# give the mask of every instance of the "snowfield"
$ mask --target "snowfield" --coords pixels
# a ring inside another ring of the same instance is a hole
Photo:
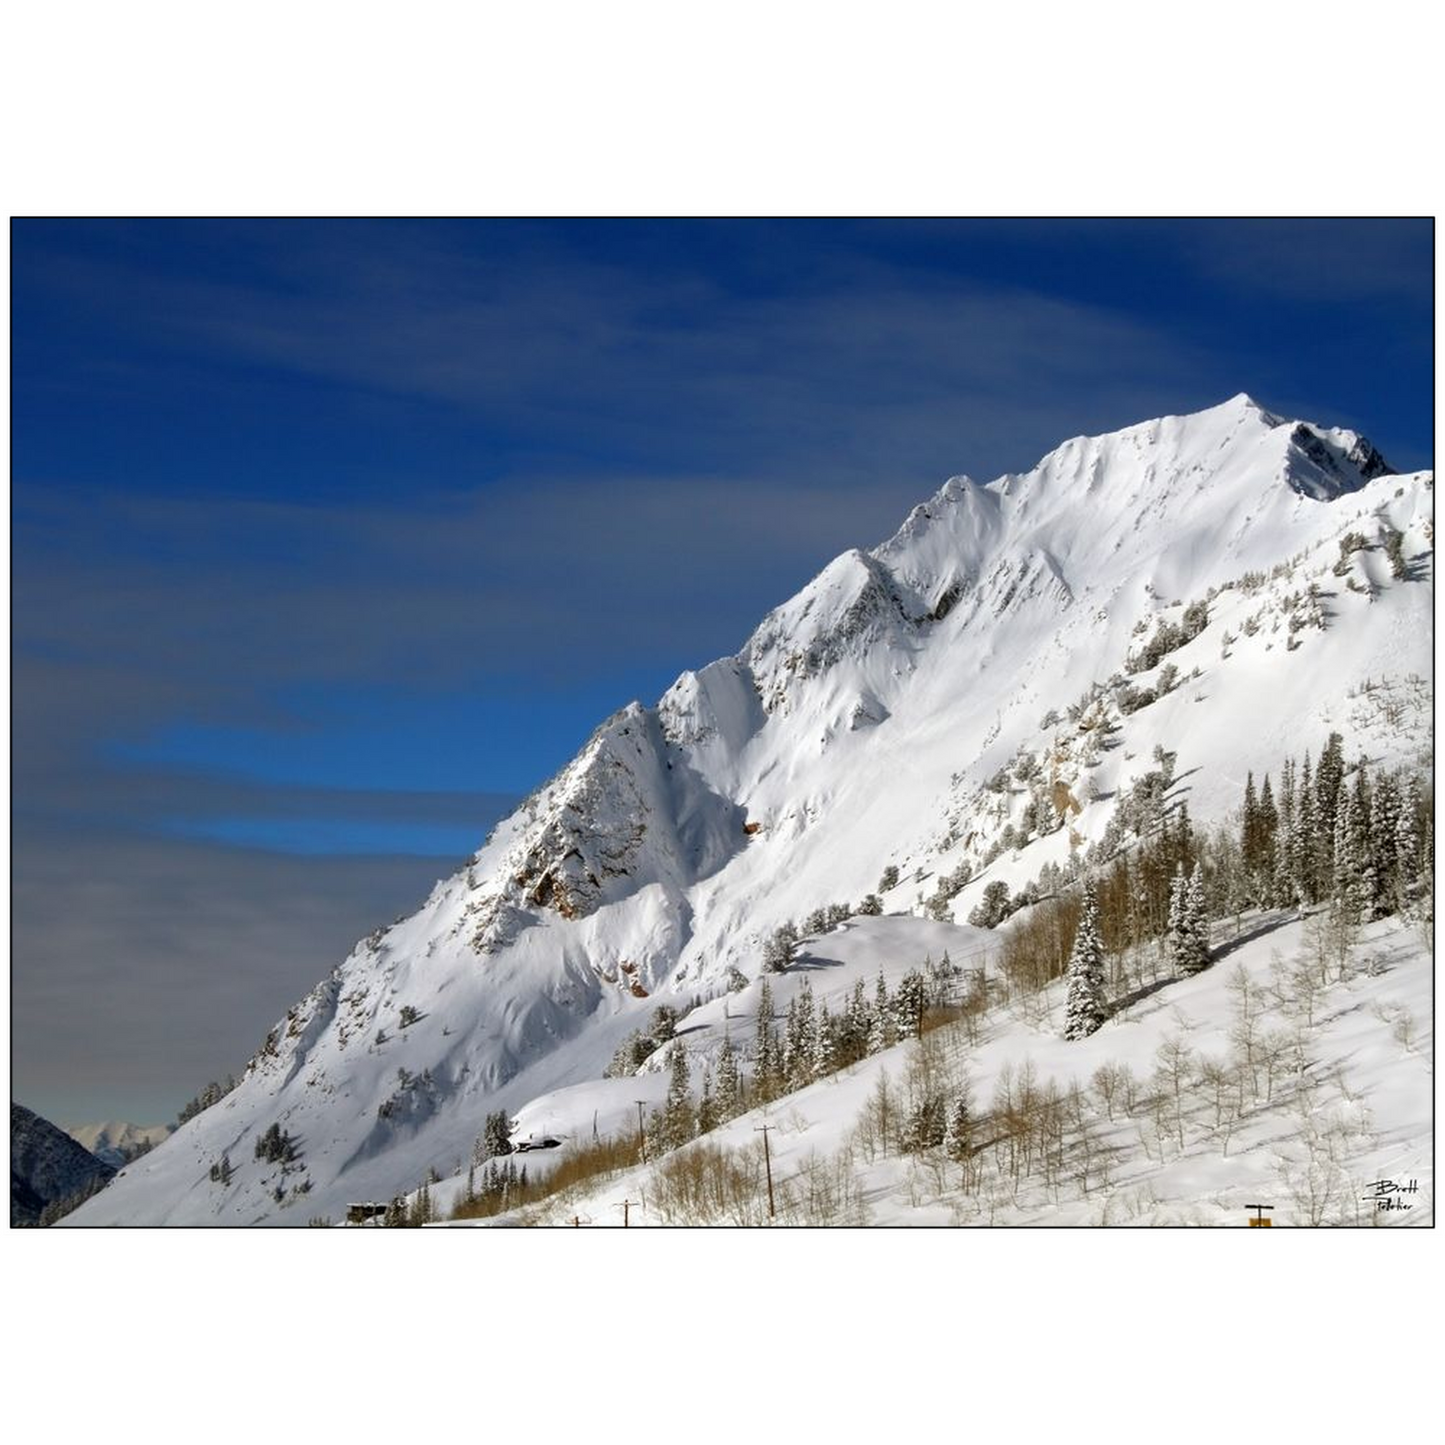
[[[767,1123],[779,1223],[903,1225],[1246,1225],[1253,1205],[1269,1206],[1275,1226],[1334,1224],[1393,1226],[1433,1224],[1432,1093],[1432,959],[1420,934],[1390,919],[1367,927],[1348,976],[1321,989],[1310,1021],[1272,996],[1281,965],[1307,954],[1306,920],[1292,914],[1246,916],[1240,942],[1222,941],[1223,957],[1204,973],[1163,985],[1123,1009],[1086,1041],[1061,1039],[1063,985],[991,1016],[974,1044],[957,1027],[904,1043],[719,1127],[656,1166],[635,1169],[548,1202],[475,1223],[622,1226],[621,1200],[631,1200],[627,1224],[768,1223],[759,1127]],[[961,1166],[932,1154],[912,1157],[869,1136],[883,1080],[901,1110],[926,1049],[941,1076],[968,1083],[977,1103],[996,1104],[1010,1072],[1015,1086],[1031,1071],[1036,1090],[1080,1088],[1087,1147],[1072,1120],[1065,1123],[1065,1157],[1055,1179],[1013,1177],[990,1156],[970,1185]],[[850,923],[810,952],[813,970],[786,979],[795,990],[806,976],[821,998],[840,1001],[858,977],[894,974],[923,947],[968,942],[936,924],[922,935],[915,919],[864,919]],[[1227,1095],[1221,1123],[1202,1067],[1228,1059],[1239,1020],[1239,968],[1261,994],[1257,1037],[1282,1051],[1271,1063],[1261,1049],[1259,1097],[1246,1085],[1242,1108]],[[712,1212],[679,1203],[658,1178],[686,1154],[717,1147],[743,1155],[756,1187]],[[1183,1119],[1139,1101],[1131,1110],[1118,1083],[1112,1116],[1095,1080],[1101,1068],[1128,1069],[1143,1095],[1177,1045],[1187,1054]],[[594,1107],[606,1111],[607,1090],[595,1086],[554,1096],[522,1114],[524,1129],[545,1118],[549,1129],[584,1140]],[[461,1177],[432,1186],[433,1201],[448,1209],[466,1187]],[[721,1027],[714,1018],[688,1052],[715,1055]],[[1403,1192],[1380,1196],[1376,1181],[1396,1181]],[[619,1130],[636,1125],[620,1110],[608,1116]],[[1378,1197],[1394,1198],[1408,1208],[1378,1209]],[[737,1020],[733,1036],[750,1034],[749,1020]]]
[[[438,1175],[433,1202],[459,1190],[487,1113],[506,1109],[518,1133],[600,1139],[631,1127],[668,1092],[666,1050],[633,1077],[602,1078],[618,1046],[663,1003],[674,1006],[695,1082],[729,1035],[746,1058],[766,937],[829,903],[856,906],[895,868],[881,911],[804,942],[799,963],[772,983],[779,1011],[806,977],[820,1002],[882,969],[890,988],[927,957],[988,969],[998,936],[963,924],[991,882],[1020,886],[1100,841],[1118,800],[1165,749],[1176,755],[1175,784],[1195,823],[1220,823],[1240,807],[1245,783],[1343,733],[1350,758],[1432,776],[1433,475],[1396,476],[1357,434],[1274,417],[1243,395],[1207,411],[1066,442],[1024,475],[949,481],[877,549],[847,552],[764,620],[736,655],[683,675],[653,708],[634,703],[614,716],[409,917],[374,932],[275,1025],[234,1091],[126,1169],[66,1224],[292,1224],[341,1219],[349,1202],[391,1199]],[[1406,1175],[1419,1181],[1413,1209],[1379,1213],[1380,1222],[1425,1222],[1430,1216],[1430,949],[1398,918],[1371,925],[1350,977],[1331,983],[1307,1027],[1271,1003],[1274,1032],[1294,1031],[1294,1074],[1275,1061],[1274,1095],[1241,1106],[1226,1153],[1200,1121],[1201,1093],[1169,1120],[1073,1111],[1093,1163],[1088,1192],[1058,1177],[958,1186],[945,1169],[856,1142],[857,1119],[885,1074],[902,1090],[912,1044],[897,1047],[772,1105],[768,1116],[777,1177],[796,1180],[811,1157],[816,1198],[843,1196],[836,1218],[879,1223],[1239,1221],[1246,1194],[1297,1220],[1301,1195],[1327,1193],[1329,1222],[1377,1222],[1373,1207],[1335,1207],[1349,1188]],[[1222,1053],[1236,965],[1259,977],[1305,947],[1306,922],[1273,916],[1207,973],[1150,991],[1080,1044],[1058,1039],[1059,991],[986,1017],[986,1036],[947,1058],[986,1107],[1006,1069],[1064,1089],[1111,1061],[1148,1074],[1171,1038],[1198,1060]],[[563,1212],[612,1223],[612,1202],[658,1188],[648,1171],[571,1202]],[[1188,629],[1206,622],[1153,666],[1127,671],[1161,626]],[[760,1118],[743,1117],[707,1137],[707,1144],[751,1149]],[[276,1124],[295,1142],[291,1160],[258,1158],[257,1141]],[[1029,822],[1050,801],[1066,824],[1049,830]],[[551,1170],[564,1150],[524,1156],[531,1170]],[[969,879],[934,905],[940,882]],[[1307,1125],[1334,1120],[1322,1145]],[[1017,782],[1027,753],[1037,779]]]

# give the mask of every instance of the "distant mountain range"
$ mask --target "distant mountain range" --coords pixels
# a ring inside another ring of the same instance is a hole
[[[163,1141],[174,1131],[175,1126],[170,1124],[142,1125],[117,1121],[66,1126],[65,1131],[84,1148],[100,1159],[118,1169],[134,1158]]]

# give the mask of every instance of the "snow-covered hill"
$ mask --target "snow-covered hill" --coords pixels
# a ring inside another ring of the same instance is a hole
[[[1062,1039],[1064,984],[989,1009],[970,1030],[956,1025],[898,1045],[723,1124],[695,1143],[650,1163],[479,1222],[606,1226],[629,1224],[762,1224],[769,1218],[765,1171],[773,1171],[776,1221],[787,1224],[962,1225],[1246,1225],[1255,1203],[1267,1206],[1276,1225],[1433,1225],[1432,1088],[1432,959],[1420,932],[1392,918],[1368,925],[1345,969],[1311,973],[1313,920],[1272,912],[1245,916],[1241,930],[1221,929],[1217,965],[1192,978],[1136,992],[1095,1035],[1073,1043]],[[966,929],[893,917],[854,920],[808,946],[802,969],[772,982],[780,1014],[805,985],[836,1014],[860,978],[871,988],[880,971],[891,986],[926,956],[966,957],[979,940]],[[564,1090],[523,1111],[518,1133],[586,1140],[594,1113],[624,1131],[634,1079]],[[967,1166],[944,1150],[907,1147],[909,1116],[926,1090],[970,1098],[978,1121]],[[725,1026],[745,1050],[751,1043],[756,988],[734,1001],[727,1025],[719,1002],[688,1016],[691,1059],[714,1061]],[[467,1186],[461,1175],[430,1187],[432,1204],[444,1218]],[[549,1167],[549,1155],[526,1155],[533,1176]],[[769,1127],[766,1163],[759,1130]]]
[[[302,1223],[464,1168],[488,1111],[521,1112],[559,1091],[596,1083],[620,1042],[662,1002],[720,1008],[731,978],[758,974],[764,938],[780,923],[836,901],[857,905],[891,864],[902,879],[883,896],[884,912],[963,920],[991,880],[1016,886],[1101,838],[1116,796],[1170,750],[1195,821],[1218,819],[1239,805],[1247,769],[1259,774],[1343,731],[1352,750],[1383,764],[1430,768],[1433,477],[1399,476],[1356,434],[1274,417],[1243,395],[1208,411],[1066,442],[1029,472],[985,484],[952,478],[879,548],[846,553],[764,620],[736,655],[682,676],[653,708],[634,703],[603,723],[574,760],[503,822],[462,871],[440,882],[416,914],[372,935],[271,1030],[237,1089],[134,1164],[67,1223]],[[290,1157],[258,1158],[258,1140],[274,1124],[291,1139]],[[1098,748],[1100,718],[1115,726],[1115,747]],[[1038,826],[1045,800],[1068,826]]]

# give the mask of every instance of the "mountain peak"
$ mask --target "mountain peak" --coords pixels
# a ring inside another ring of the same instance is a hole
[[[1211,410],[1239,415],[1252,414],[1263,419],[1272,427],[1282,424],[1281,419],[1266,408],[1248,393],[1241,391]]]

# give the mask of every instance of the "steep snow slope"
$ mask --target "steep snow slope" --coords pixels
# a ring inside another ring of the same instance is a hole
[[[1396,477],[1356,434],[1275,418],[1243,395],[1208,411],[1067,442],[1024,475],[948,482],[878,549],[846,553],[764,621],[736,656],[683,675],[653,709],[634,704],[603,723],[572,763],[503,822],[462,872],[440,882],[417,914],[369,937],[272,1030],[237,1090],[123,1173],[72,1222],[300,1223],[357,1199],[383,1198],[467,1159],[485,1114],[598,1078],[618,1043],[657,1003],[719,993],[730,967],[757,974],[762,938],[780,922],[837,899],[857,903],[891,862],[905,880],[884,899],[887,912],[917,911],[938,880],[966,861],[976,876],[951,905],[964,918],[987,880],[1022,881],[1103,832],[1109,795],[1146,769],[1156,744],[1174,751],[1195,819],[1214,819],[1238,803],[1245,768],[1259,773],[1343,730],[1352,749],[1387,763],[1429,764],[1432,477]],[[1178,626],[1189,602],[1207,603],[1205,629],[1128,683],[1156,685],[1166,663],[1185,680],[1143,710],[1122,715],[1123,668],[1162,618]],[[1016,847],[1023,792],[984,786],[1024,749],[1045,761],[1070,825]],[[1079,703],[1119,721],[1122,747],[1091,754]],[[296,1138],[299,1157],[285,1165],[256,1158],[256,1139],[274,1122]],[[1387,528],[1400,532],[1407,577],[1397,580],[1383,554]],[[1368,545],[1340,562],[1339,538],[1357,530]],[[224,1152],[235,1171],[228,1186],[208,1177]]]

